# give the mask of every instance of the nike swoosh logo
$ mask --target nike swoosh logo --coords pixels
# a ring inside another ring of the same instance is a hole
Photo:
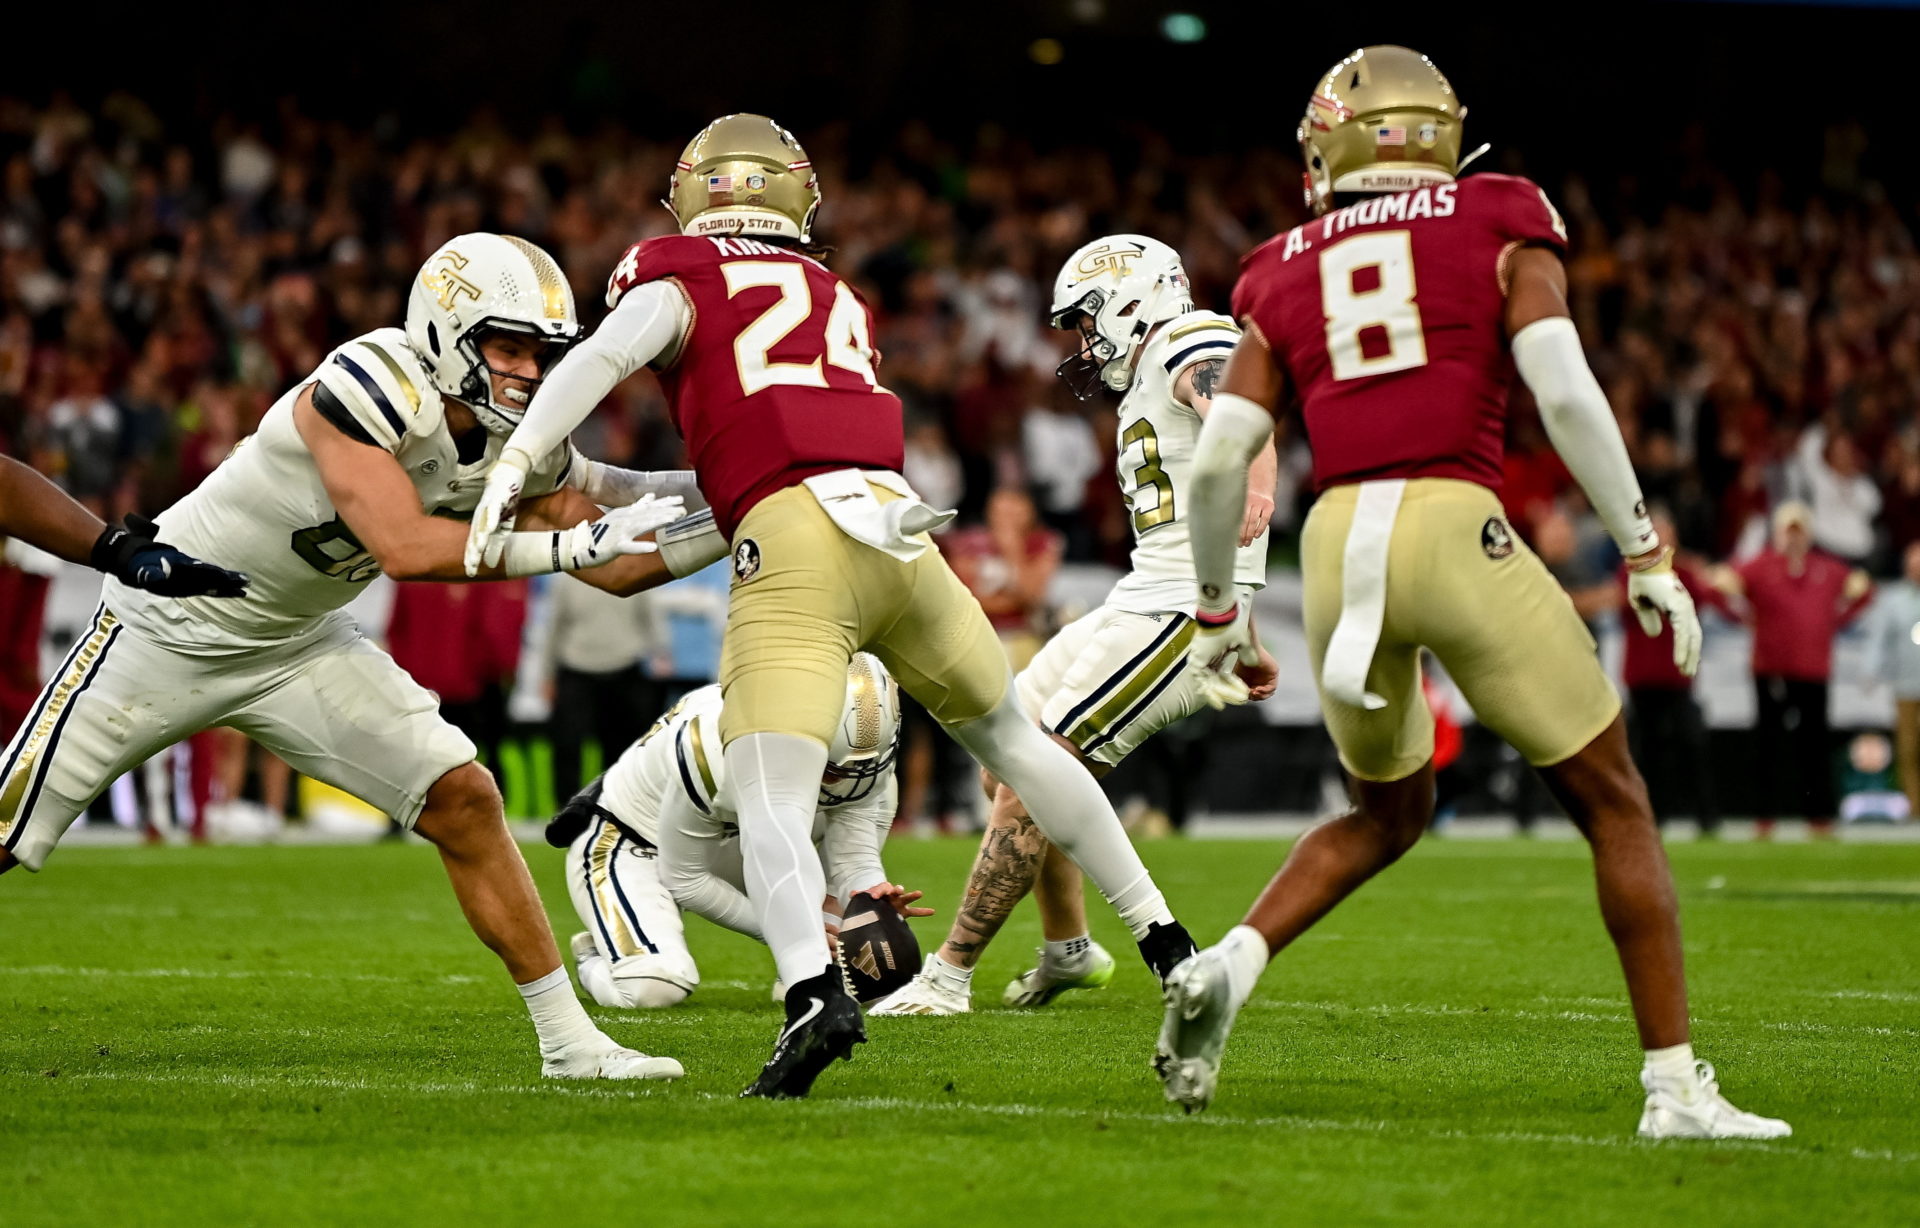
[[[818,998],[810,998],[810,1007],[804,1014],[787,1026],[779,1036],[777,1043],[782,1044],[796,1031],[810,1021],[824,1009],[824,1001]]]

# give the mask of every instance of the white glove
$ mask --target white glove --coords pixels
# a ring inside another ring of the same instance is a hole
[[[518,502],[531,466],[531,461],[516,449],[507,448],[491,469],[480,500],[473,513],[464,554],[464,568],[469,577],[475,576],[483,565],[492,566],[499,564],[516,517]]]
[[[1211,707],[1217,709],[1249,702],[1249,685],[1236,672],[1237,667],[1256,665],[1260,659],[1250,622],[1250,606],[1240,601],[1230,615],[1210,615],[1203,611],[1195,613],[1196,630],[1188,649],[1188,664],[1202,673],[1201,689],[1203,697]],[[1211,626],[1208,619],[1225,619]]]
[[[1660,634],[1662,618],[1672,627],[1674,634],[1673,660],[1676,666],[1685,676],[1692,677],[1698,669],[1702,640],[1702,633],[1694,602],[1674,572],[1671,547],[1661,549],[1656,557],[1642,564],[1630,560],[1627,591],[1630,604],[1644,632],[1650,637]]]
[[[558,534],[557,550],[561,559],[560,571],[576,571],[601,566],[621,556],[656,552],[656,542],[637,540],[642,536],[682,517],[684,511],[682,498],[645,495],[629,505],[611,510],[599,520],[583,522]]]

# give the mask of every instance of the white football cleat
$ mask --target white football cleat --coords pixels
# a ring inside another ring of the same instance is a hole
[[[1070,974],[1063,973],[1049,966],[1042,947],[1040,960],[1035,968],[1027,970],[1008,984],[1003,994],[1003,1003],[1008,1006],[1031,1007],[1045,1006],[1062,993],[1070,990],[1103,988],[1111,981],[1115,968],[1115,959],[1097,943],[1090,943],[1082,971]]]
[[[570,948],[577,965],[586,960],[600,957],[597,946],[590,932],[582,931],[573,935],[570,941]]]
[[[560,1079],[669,1080],[681,1078],[685,1073],[681,1064],[673,1058],[651,1056],[623,1047],[602,1034],[596,1044],[584,1045],[555,1055],[542,1057],[542,1077]]]
[[[867,1008],[867,1016],[897,1017],[906,1016],[952,1016],[970,1012],[970,993],[953,991],[933,973],[933,962],[938,956],[929,954],[922,971],[907,984]]]
[[[1738,1109],[1720,1095],[1714,1068],[1706,1061],[1698,1061],[1692,1080],[1660,1078],[1643,1069],[1641,1079],[1648,1094],[1637,1132],[1640,1137],[1650,1139],[1772,1139],[1792,1136],[1792,1128],[1785,1121],[1761,1116]]]
[[[1237,1013],[1247,996],[1233,992],[1227,956],[1218,945],[1201,951],[1177,965],[1168,976],[1163,990],[1166,1009],[1153,1063],[1167,1099],[1191,1113],[1205,1109],[1216,1092],[1220,1061]]]

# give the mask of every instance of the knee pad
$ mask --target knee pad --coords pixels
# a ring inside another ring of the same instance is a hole
[[[654,1009],[674,1005],[686,999],[699,983],[697,967],[689,956],[674,954],[647,954],[624,959],[610,965],[607,988],[615,1000],[602,1004],[633,1009]]]

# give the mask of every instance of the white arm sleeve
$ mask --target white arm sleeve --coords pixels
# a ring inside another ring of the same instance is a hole
[[[889,881],[881,859],[880,851],[898,807],[896,777],[890,775],[885,785],[862,800],[831,811],[822,842],[821,856],[829,893],[844,904],[851,894]]]
[[[1236,551],[1246,511],[1248,468],[1272,436],[1274,420],[1268,411],[1246,397],[1225,393],[1213,397],[1197,441],[1190,473],[1192,509],[1189,526],[1201,608],[1215,614],[1233,608]]]
[[[679,496],[689,511],[703,510],[707,504],[697,485],[697,476],[692,470],[636,471],[605,464],[576,454],[576,462],[569,483],[601,507],[626,506],[649,494],[659,497]]]
[[[1660,545],[1647,514],[1642,492],[1608,401],[1590,369],[1573,323],[1568,317],[1551,317],[1530,323],[1513,338],[1512,351],[1520,375],[1534,395],[1549,439],[1583,490],[1622,553],[1628,557],[1640,556]]]
[[[528,457],[543,457],[562,442],[618,383],[677,344],[691,322],[690,309],[680,289],[666,281],[655,281],[635,288],[625,295],[599,328],[566,355],[542,382],[524,418],[506,445]]]
[[[728,929],[764,941],[755,910],[747,895],[715,873],[714,861],[723,833],[712,821],[701,816],[681,789],[667,788],[656,823],[664,881],[677,905]]]

